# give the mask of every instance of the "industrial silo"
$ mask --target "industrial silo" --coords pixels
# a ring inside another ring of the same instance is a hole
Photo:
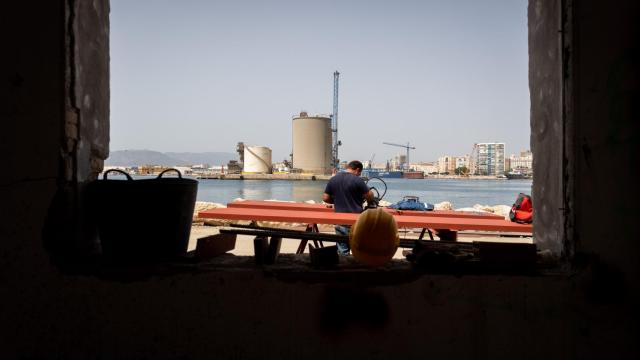
[[[262,146],[250,146],[244,145],[244,167],[243,172],[246,173],[263,173],[261,174],[271,173],[272,167],[272,151],[270,148]]]
[[[329,116],[320,115],[310,116],[305,112],[301,112],[299,116],[294,116],[292,125],[293,133],[293,153],[292,157],[293,167],[298,169],[302,169],[303,172],[317,174],[331,174],[332,152],[332,142],[331,119]]]

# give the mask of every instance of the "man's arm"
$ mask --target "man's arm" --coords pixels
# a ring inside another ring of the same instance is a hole
[[[332,204],[334,203],[331,193],[332,195],[334,192],[333,185],[333,181],[334,177],[330,179],[325,188],[322,198],[325,203]]]
[[[374,194],[372,190],[367,186],[365,182],[361,180],[360,186],[361,188],[364,192],[363,197],[368,203],[374,200]]]
[[[364,195],[365,200],[369,203],[370,202],[374,199],[374,194],[372,190],[368,190]]]

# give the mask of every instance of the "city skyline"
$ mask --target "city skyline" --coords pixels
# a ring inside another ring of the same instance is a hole
[[[530,148],[526,1],[452,2],[338,2],[323,3],[280,1],[267,4],[249,1],[229,3],[188,1],[177,3],[154,3],[113,0],[111,16],[111,96],[111,150],[138,149],[202,152],[209,151],[233,152],[237,142],[271,147],[274,161],[288,157],[291,151],[292,118],[302,110],[314,113],[331,114],[333,71],[340,71],[340,158],[368,160],[375,153],[377,159],[389,159],[402,152],[382,142],[409,143],[417,148],[411,151],[411,162],[434,161],[443,154],[468,154],[476,142],[505,142],[509,154]]]

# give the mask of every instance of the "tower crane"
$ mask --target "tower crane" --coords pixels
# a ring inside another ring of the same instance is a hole
[[[410,150],[410,149],[414,149],[416,148],[412,146],[411,147],[409,142],[408,141],[406,145],[391,143],[387,142],[383,142],[383,144],[393,146],[402,147],[406,149],[406,169],[407,171],[410,170],[409,154]]]
[[[334,75],[333,102],[333,112],[331,116],[332,146],[332,165],[336,172],[339,167],[339,159],[338,148],[341,144],[341,142],[338,138],[338,97],[339,77],[340,73],[336,70],[333,75]]]

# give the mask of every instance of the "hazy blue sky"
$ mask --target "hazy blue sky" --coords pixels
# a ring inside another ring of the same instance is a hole
[[[329,115],[332,111],[333,71],[340,71],[339,132],[343,145],[340,149],[341,159],[369,159],[374,153],[376,162],[391,158],[404,149],[387,146],[381,142],[410,143],[417,148],[411,154],[411,161],[432,161],[443,155],[463,155],[470,152],[474,142],[505,142],[508,155],[530,147],[526,0],[441,1],[241,1],[111,0],[111,150],[148,149],[162,151],[215,151],[234,152],[237,141],[273,148],[273,161],[280,161],[291,152],[291,118],[302,110]]]

